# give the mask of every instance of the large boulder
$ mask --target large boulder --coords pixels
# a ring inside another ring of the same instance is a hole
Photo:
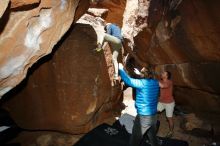
[[[119,109],[118,104],[121,100],[121,86],[117,83],[112,83],[113,72],[113,67],[111,59],[111,51],[107,44],[104,52],[98,52],[94,51],[96,47],[97,38],[97,34],[95,30],[97,30],[97,21],[91,15],[85,15],[77,24],[73,25],[69,31],[62,40],[56,47],[53,53],[39,61],[36,65],[33,66],[30,72],[30,76],[20,86],[21,88],[14,89],[14,92],[9,93],[9,97],[13,96],[4,106],[11,114],[19,126],[29,129],[34,129],[53,130],[67,132],[77,134],[86,132],[97,125],[107,120],[113,119]],[[86,24],[81,22],[89,22]]]
[[[28,68],[32,66],[37,60],[46,55],[50,53],[53,47],[70,27],[74,20],[75,12],[80,16],[83,12],[77,9],[79,3],[82,9],[88,8],[89,1],[83,0],[80,1],[76,0],[72,1],[58,0],[34,0],[30,1],[24,0],[20,1],[16,0],[11,0],[11,7],[7,9],[0,20],[1,25],[0,26],[0,53],[0,97],[2,96],[17,85],[25,78]],[[6,2],[3,5],[5,10],[8,4]]]

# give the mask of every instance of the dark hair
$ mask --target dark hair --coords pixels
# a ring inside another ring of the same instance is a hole
[[[172,76],[171,73],[172,72],[166,71],[167,73],[167,78],[170,80]]]
[[[105,25],[104,28],[105,31],[107,31],[107,25]]]
[[[142,74],[144,75],[144,78],[156,78],[154,76],[153,69],[150,65],[148,68],[147,66],[143,72],[142,70]]]

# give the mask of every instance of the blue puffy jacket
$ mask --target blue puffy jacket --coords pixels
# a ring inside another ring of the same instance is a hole
[[[135,106],[139,115],[155,115],[157,112],[157,106],[159,91],[159,83],[157,80],[153,79],[136,79],[129,77],[127,73],[122,69],[119,69],[119,72],[122,79],[125,83],[125,84],[134,88],[136,88],[136,97]]]
[[[121,41],[122,39],[121,30],[117,25],[113,24],[109,24],[108,26],[107,24],[107,33],[120,39]]]

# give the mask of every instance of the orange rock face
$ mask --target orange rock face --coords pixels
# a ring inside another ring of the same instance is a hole
[[[96,0],[92,2],[91,3],[91,7],[94,8],[101,8],[108,9],[108,13],[104,16],[104,18],[107,22],[114,23],[120,26],[121,27],[122,27],[123,19],[123,15],[125,8],[126,4],[126,0],[116,0],[118,1],[114,0]]]
[[[111,52],[108,46],[105,51],[97,52],[93,50],[96,48],[97,36],[94,27],[92,27],[94,19],[89,19],[87,14],[87,19],[91,20],[91,25],[87,24],[78,23],[72,27],[62,40],[56,47],[54,52],[41,60],[32,68],[31,75],[20,85],[23,89],[19,91],[19,87],[13,91],[17,90],[20,92],[14,94],[12,99],[9,100],[5,105],[18,125],[24,128],[33,129],[55,130],[77,134],[86,132],[95,126],[101,123],[107,119],[113,118],[114,113],[119,108],[116,108],[117,104],[120,103],[121,91],[119,84],[112,86],[113,68],[111,58]]]
[[[217,22],[219,22],[220,18],[215,16],[214,12],[217,12],[217,6],[220,3],[216,1],[207,4],[205,1],[189,1],[187,0],[182,3],[181,7],[179,7],[179,14],[178,16],[182,18],[179,23],[174,30],[172,29],[171,34],[172,34],[171,38],[166,41],[159,43],[159,46],[155,49],[151,49],[146,57],[155,56],[159,57],[151,57],[152,61],[162,65],[157,67],[165,68],[173,72],[173,78],[176,86],[183,87],[187,87],[192,89],[182,89],[176,90],[176,96],[177,100],[181,99],[182,103],[184,103],[185,98],[188,99],[186,103],[199,111],[203,110],[206,111],[210,111],[211,108],[215,111],[220,111],[218,97],[219,99],[220,89],[219,83],[220,79],[218,74],[220,73],[220,63],[219,65],[220,57],[219,44],[220,38],[218,33],[220,28]],[[191,99],[197,99],[200,104],[195,104],[196,101]],[[160,54],[156,52],[163,52],[163,54],[159,55]],[[187,93],[187,97],[184,97],[185,93]],[[161,56],[162,59],[157,59]],[[171,22],[176,20],[173,19]]]
[[[75,11],[78,5],[78,1],[55,0],[43,0],[36,6],[35,4],[33,7],[23,8],[27,11],[18,11],[21,9],[12,10],[8,9],[4,14],[1,19],[0,34],[1,32],[0,41],[0,97],[6,93],[18,84],[26,75],[28,68],[40,58],[50,53],[53,47],[60,39],[63,35],[70,27],[73,21],[74,17]],[[24,5],[38,2],[40,1],[21,1]],[[20,1],[13,1],[10,3],[21,5]]]
[[[196,111],[212,113],[220,113],[220,87],[219,83],[220,65],[220,47],[219,26],[220,18],[218,14],[220,1],[176,0],[171,1],[151,0],[144,0],[140,1],[132,0],[128,1],[122,0],[115,1],[101,0],[103,1],[95,0],[91,7],[109,9],[100,14],[93,11],[89,11],[94,15],[98,15],[110,22],[115,23],[122,27],[123,35],[125,39],[125,47],[130,49],[134,55],[129,55],[128,59],[136,56],[136,61],[133,60],[133,65],[140,67],[144,64],[151,64],[155,66],[157,71],[168,70],[172,72],[175,87],[174,94],[176,102],[190,106]],[[98,31],[103,28],[88,25],[89,24],[78,24],[71,29],[52,56],[29,76],[29,80],[25,88],[5,105],[11,112],[18,124],[25,128],[52,129],[74,133],[84,132],[100,122],[111,114],[113,114],[109,112],[116,103],[110,101],[118,102],[119,98],[120,89],[111,86],[111,78],[112,74],[111,57],[110,51],[99,54],[95,54],[93,50],[96,44]],[[79,1],[59,1],[52,3],[49,1],[43,0],[37,5],[33,5],[33,9],[21,12],[4,10],[1,12],[3,14],[0,22],[4,22],[0,27],[0,51],[5,53],[0,55],[0,95],[4,94],[18,84],[25,76],[28,68],[41,57],[51,52],[53,47],[70,26],[73,20],[75,10],[77,13],[74,22],[83,14],[88,4],[87,1],[80,1],[81,9],[76,9]],[[93,18],[87,15],[88,20],[93,21]],[[8,7],[6,2],[4,6],[4,9]]]
[[[131,47],[141,61],[154,65],[158,72],[165,70],[171,71],[173,75],[174,84],[179,88],[175,90],[175,96],[178,103],[189,105],[198,111],[199,110],[209,111],[212,109],[219,112],[220,110],[219,102],[220,88],[219,84],[220,64],[219,65],[220,57],[219,44],[220,38],[218,33],[220,28],[218,23],[220,18],[215,16],[218,10],[219,1],[213,1],[209,3],[205,1],[192,1],[188,0],[182,1],[173,1],[172,3],[156,1],[142,1],[143,3],[136,4],[137,7],[130,7],[126,8],[125,11],[123,30],[124,36],[130,40]],[[146,10],[142,14],[138,7],[146,6]],[[198,104],[195,104],[196,100],[201,100]],[[129,1],[134,6],[135,6],[135,2]],[[205,107],[204,106],[206,102],[210,102]],[[185,93],[187,93],[187,97],[184,97]],[[192,98],[195,100],[189,100]]]
[[[10,8],[11,7],[12,8],[23,7],[29,5],[36,4],[40,3],[40,0],[10,0],[11,2]]]

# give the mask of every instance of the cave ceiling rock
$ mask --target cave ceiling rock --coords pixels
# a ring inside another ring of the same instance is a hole
[[[64,0],[41,0],[38,6],[31,9],[22,11],[22,2],[23,2],[23,5],[36,3],[40,1],[38,0],[28,1],[10,1],[15,6],[13,7],[19,6],[21,9],[14,11],[9,11],[9,17],[2,19],[1,23],[3,23],[5,27],[1,27],[0,44],[0,97],[1,97],[10,90],[18,84],[24,79],[29,68],[38,60],[42,57],[50,53],[55,45],[69,28],[73,22],[76,10],[79,2],[84,2],[84,0],[79,1],[79,0],[70,1]],[[90,2],[85,1],[86,4]],[[83,4],[81,7],[85,7]]]
[[[40,2],[40,0],[10,0],[11,4],[10,3],[10,8],[15,8],[24,7],[30,5],[39,4]]]
[[[103,18],[105,14],[106,15],[107,14],[109,10],[108,9],[94,8],[89,8],[87,12],[88,13],[94,16]]]
[[[0,3],[0,18],[1,18],[7,8],[9,4],[9,0],[1,0]]]
[[[100,17],[109,10],[106,9],[90,8],[88,11],[89,14],[85,14],[76,22],[78,23],[87,24],[91,25],[94,29],[97,35],[97,43],[99,42],[103,42],[105,32],[104,29],[104,24],[105,20]],[[91,12],[94,15],[90,15]]]

